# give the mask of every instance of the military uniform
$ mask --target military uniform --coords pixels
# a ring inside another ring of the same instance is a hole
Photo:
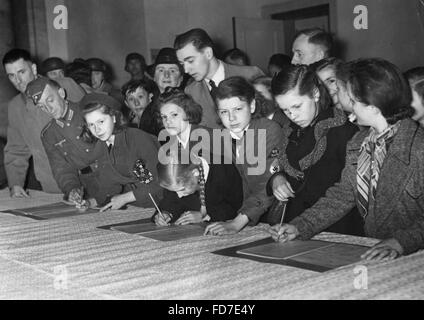
[[[67,196],[72,189],[79,188],[82,184],[85,188],[87,197],[92,196],[98,191],[97,176],[96,170],[97,166],[96,160],[100,153],[97,143],[87,143],[80,137],[84,120],[82,113],[78,105],[74,103],[69,102],[65,116],[61,119],[57,120],[53,119],[44,129],[41,134],[41,138],[49,160],[53,173],[55,179],[63,193]]]

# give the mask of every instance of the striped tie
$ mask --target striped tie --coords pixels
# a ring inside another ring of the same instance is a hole
[[[391,143],[400,126],[400,121],[387,129],[381,135],[377,137],[375,131],[372,129],[370,135],[366,138],[361,146],[360,153],[358,158],[357,177],[358,201],[358,208],[364,220],[368,214],[370,202],[374,202],[376,197],[377,185],[380,176],[380,172],[387,153],[388,147]]]

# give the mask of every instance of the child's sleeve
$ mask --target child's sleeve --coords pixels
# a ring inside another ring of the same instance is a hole
[[[271,168],[275,159],[275,155],[281,152],[282,142],[282,137],[283,133],[281,127],[276,123],[272,122],[267,128],[266,135],[266,163],[265,172],[260,175],[249,175],[248,172],[244,172],[244,178],[246,179],[249,190],[247,198],[244,200],[242,208],[238,212],[245,215],[249,218],[249,225],[256,225],[261,217],[268,209],[272,204],[274,198],[273,195],[267,195],[267,184],[273,173]],[[263,143],[259,138],[258,142],[259,144]]]
[[[233,219],[237,216],[237,212],[243,202],[243,189],[241,177],[234,165],[229,164],[227,165],[222,165],[224,169],[222,177],[219,177],[221,183],[216,187],[216,193],[220,193],[221,197],[215,199],[214,203],[207,203],[208,214],[213,222],[218,221],[225,221]]]

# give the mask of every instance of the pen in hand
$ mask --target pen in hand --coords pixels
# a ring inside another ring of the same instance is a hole
[[[285,214],[288,201],[287,200],[285,201],[278,201],[280,202],[280,206],[283,206],[283,211],[281,217],[281,219],[279,225],[279,230],[281,229]],[[281,236],[286,237],[286,235],[285,234],[281,235],[279,234],[276,241],[278,242],[279,241]]]
[[[159,208],[151,194],[149,192],[149,197],[150,197],[155,207],[158,212],[158,213],[162,219],[162,220],[166,222],[166,220],[164,216]],[[168,224],[169,226],[169,223]]]

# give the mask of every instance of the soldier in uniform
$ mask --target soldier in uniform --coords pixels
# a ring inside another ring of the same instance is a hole
[[[59,187],[64,194],[66,199],[78,205],[82,203],[84,198],[87,198],[96,193],[98,188],[95,170],[96,166],[97,151],[95,143],[87,143],[80,138],[84,121],[78,104],[71,102],[66,99],[66,91],[55,81],[41,77],[28,84],[26,93],[33,100],[34,104],[48,114],[53,118],[42,131],[41,138],[49,160],[53,173],[55,179]]]

